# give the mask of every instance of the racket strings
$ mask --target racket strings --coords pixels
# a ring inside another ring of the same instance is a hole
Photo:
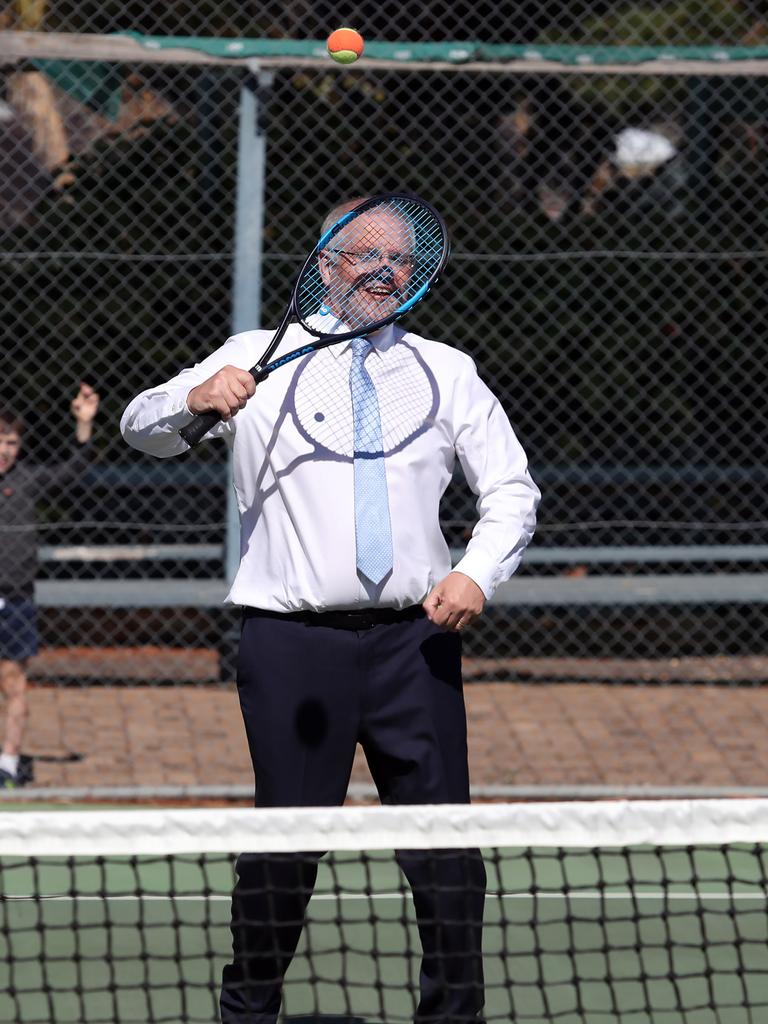
[[[327,348],[313,354],[298,370],[294,382],[292,412],[299,430],[314,447],[351,460],[354,453],[354,430],[351,391],[349,386],[350,350],[336,355]],[[382,432],[382,446],[385,456],[409,443],[434,420],[437,402],[437,385],[429,372],[408,346],[398,345],[381,354],[372,353],[366,361],[366,367],[376,388]]]

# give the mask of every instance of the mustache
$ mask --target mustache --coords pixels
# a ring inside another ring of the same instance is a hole
[[[385,268],[382,270],[373,271],[361,274],[350,287],[345,295],[350,296],[371,284],[381,284],[388,286],[394,282],[395,276],[390,268]],[[403,292],[402,286],[392,290],[392,296],[400,296]]]

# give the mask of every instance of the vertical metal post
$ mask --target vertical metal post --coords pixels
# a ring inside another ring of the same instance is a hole
[[[266,143],[265,102],[272,83],[272,74],[259,70],[257,62],[249,62],[248,71],[240,86],[239,122],[232,306],[232,333],[260,328],[261,302],[261,272],[265,195]],[[228,488],[225,558],[226,580],[231,583],[236,573],[240,558],[240,526],[234,486]],[[232,466],[230,454],[229,476],[232,481]]]

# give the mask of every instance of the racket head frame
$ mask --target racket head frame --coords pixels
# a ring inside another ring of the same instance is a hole
[[[302,356],[330,345],[371,334],[393,323],[423,299],[442,274],[450,255],[450,242],[446,224],[442,216],[432,204],[417,195],[405,192],[385,192],[366,198],[335,221],[321,236],[305,260],[295,281],[290,300],[283,317],[269,344],[259,360],[250,370],[256,384],[262,382],[277,368]],[[418,206],[427,211],[439,228],[441,243],[440,253],[432,269],[424,281],[407,301],[385,317],[346,331],[328,334],[309,324],[302,315],[299,304],[299,295],[305,280],[331,239],[363,213],[397,200]],[[178,432],[183,440],[193,448],[221,418],[217,412],[198,414],[192,422]],[[302,328],[318,339],[269,362],[291,323],[299,323]]]

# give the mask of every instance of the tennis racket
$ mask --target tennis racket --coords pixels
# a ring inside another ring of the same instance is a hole
[[[332,344],[368,335],[396,320],[423,299],[444,268],[450,251],[447,229],[441,215],[424,199],[403,193],[387,193],[371,197],[342,216],[324,232],[299,273],[287,309],[271,341],[257,364],[249,370],[258,385],[275,370]],[[197,414],[178,434],[192,448],[222,419],[216,411]],[[290,324],[298,323],[316,339],[269,362]]]

